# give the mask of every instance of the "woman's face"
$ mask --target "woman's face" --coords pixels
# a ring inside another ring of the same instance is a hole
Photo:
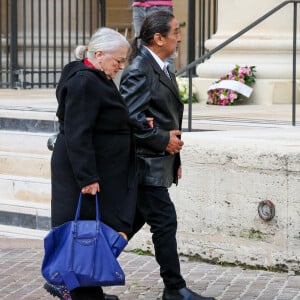
[[[124,69],[127,59],[128,47],[124,46],[123,46],[118,49],[118,50],[111,52],[105,52],[99,51],[96,53],[96,57],[97,57],[99,62],[98,67],[98,69],[104,72],[108,79],[113,79],[119,71]]]

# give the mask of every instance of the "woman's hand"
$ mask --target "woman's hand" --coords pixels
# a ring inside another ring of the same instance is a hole
[[[96,195],[97,192],[100,192],[100,186],[98,182],[96,182],[94,183],[89,185],[82,188],[81,192],[83,193],[81,194],[89,194]]]

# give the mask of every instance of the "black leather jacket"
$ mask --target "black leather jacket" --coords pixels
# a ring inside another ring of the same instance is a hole
[[[165,151],[170,139],[170,130],[181,130],[183,111],[184,106],[180,98],[176,81],[174,74],[171,74],[171,81],[165,74],[147,49],[148,48],[142,47],[139,54],[129,66],[123,71],[120,87],[120,91],[126,102],[129,108],[130,120],[137,129],[136,136],[140,183],[147,185],[169,187],[173,183],[177,183],[177,172],[180,165],[180,158],[179,154],[171,155]],[[154,117],[154,128],[150,128],[146,120],[147,117]]]

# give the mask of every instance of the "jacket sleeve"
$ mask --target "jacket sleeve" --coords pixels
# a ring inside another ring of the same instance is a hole
[[[136,128],[136,138],[139,144],[156,152],[164,152],[169,142],[170,136],[169,131],[159,128],[154,125],[154,128],[150,128],[147,123],[146,118],[152,116],[147,114],[150,101],[151,101],[151,77],[138,68],[132,65],[128,69],[124,71],[121,81],[120,87],[120,91],[128,107],[129,111],[130,122]]]
[[[65,100],[64,131],[68,156],[76,179],[80,187],[81,188],[91,183],[99,181],[96,164],[95,150],[93,144],[93,135],[100,108],[99,93],[95,88],[100,86],[96,81],[86,75],[78,75],[71,79],[68,84],[68,89]]]

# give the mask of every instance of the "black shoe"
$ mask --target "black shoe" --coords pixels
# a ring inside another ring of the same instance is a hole
[[[67,288],[63,285],[54,285],[48,282],[45,282],[44,287],[44,289],[54,297],[57,297],[62,300],[71,300],[71,297],[69,292]]]
[[[67,288],[63,285],[54,285],[48,282],[45,282],[44,287],[48,293],[50,293],[53,297],[57,297],[62,300],[71,300],[71,297],[69,292]],[[119,300],[119,298],[117,296],[113,295],[104,294],[104,300]]]
[[[211,297],[205,297],[195,293],[189,289],[187,288],[175,289],[171,289],[165,288],[163,293],[162,300],[215,300],[215,298]]]
[[[119,300],[118,296],[112,295],[104,294],[104,299],[107,300]]]

